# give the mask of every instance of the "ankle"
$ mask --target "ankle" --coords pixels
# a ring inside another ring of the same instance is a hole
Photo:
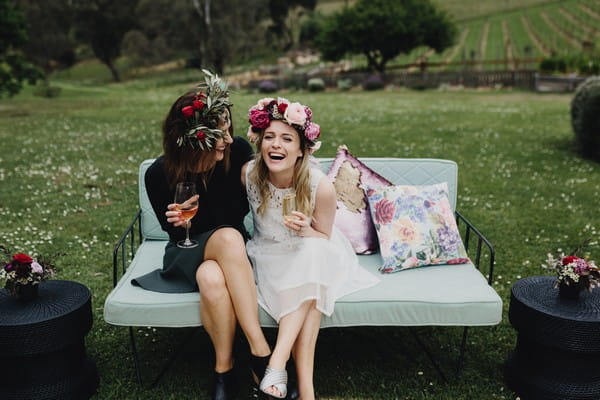
[[[230,361],[221,362],[217,362],[214,369],[216,373],[224,373],[229,371],[232,370],[234,365],[233,360],[228,360]]]

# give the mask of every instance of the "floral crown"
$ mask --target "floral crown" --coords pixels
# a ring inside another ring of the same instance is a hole
[[[219,121],[223,120],[223,115],[232,105],[229,100],[229,95],[226,83],[219,78],[217,74],[213,74],[209,71],[204,69],[202,71],[205,75],[205,84],[200,84],[191,105],[183,106],[180,111],[186,120],[188,129],[182,136],[177,139],[177,145],[181,147],[186,145],[203,150],[212,150],[217,140],[225,135],[223,130],[217,128]]]
[[[307,139],[309,148],[316,150],[320,146],[320,142],[315,142],[320,136],[320,126],[312,121],[312,109],[297,102],[290,103],[286,98],[264,98],[258,101],[258,103],[249,109],[249,122],[251,126],[248,132],[248,137],[251,142],[255,142],[258,138],[256,134],[267,128],[273,120],[279,120],[284,122],[293,127]]]

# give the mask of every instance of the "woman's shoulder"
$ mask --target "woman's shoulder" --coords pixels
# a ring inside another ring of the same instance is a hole
[[[241,137],[234,137],[231,146],[231,151],[232,157],[240,158],[245,162],[249,160],[254,158],[254,152],[251,146],[248,141]]]
[[[147,169],[145,173],[146,177],[150,176],[155,177],[159,175],[165,175],[164,164],[164,155],[160,155],[162,156],[157,157],[154,161]]]

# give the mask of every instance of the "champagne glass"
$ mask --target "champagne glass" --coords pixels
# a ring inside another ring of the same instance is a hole
[[[296,210],[296,197],[295,193],[288,193],[283,196],[283,215],[284,219],[289,219],[293,217],[291,212]]]
[[[177,204],[176,210],[181,212],[181,216],[185,221],[186,235],[186,239],[181,241],[177,242],[177,246],[181,248],[193,248],[198,246],[198,242],[189,238],[189,232],[190,220],[196,215],[198,208],[198,201],[195,183],[191,182],[181,182],[176,185],[174,202]]]

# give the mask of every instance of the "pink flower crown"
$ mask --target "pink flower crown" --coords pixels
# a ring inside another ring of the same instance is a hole
[[[248,138],[253,144],[258,138],[256,134],[267,128],[273,120],[280,120],[292,126],[308,140],[308,144],[311,149],[316,150],[320,146],[320,142],[315,142],[320,136],[320,126],[312,121],[312,109],[297,102],[290,103],[286,98],[266,98],[260,99],[256,105],[252,106],[249,110],[249,123],[252,125],[248,131]]]

